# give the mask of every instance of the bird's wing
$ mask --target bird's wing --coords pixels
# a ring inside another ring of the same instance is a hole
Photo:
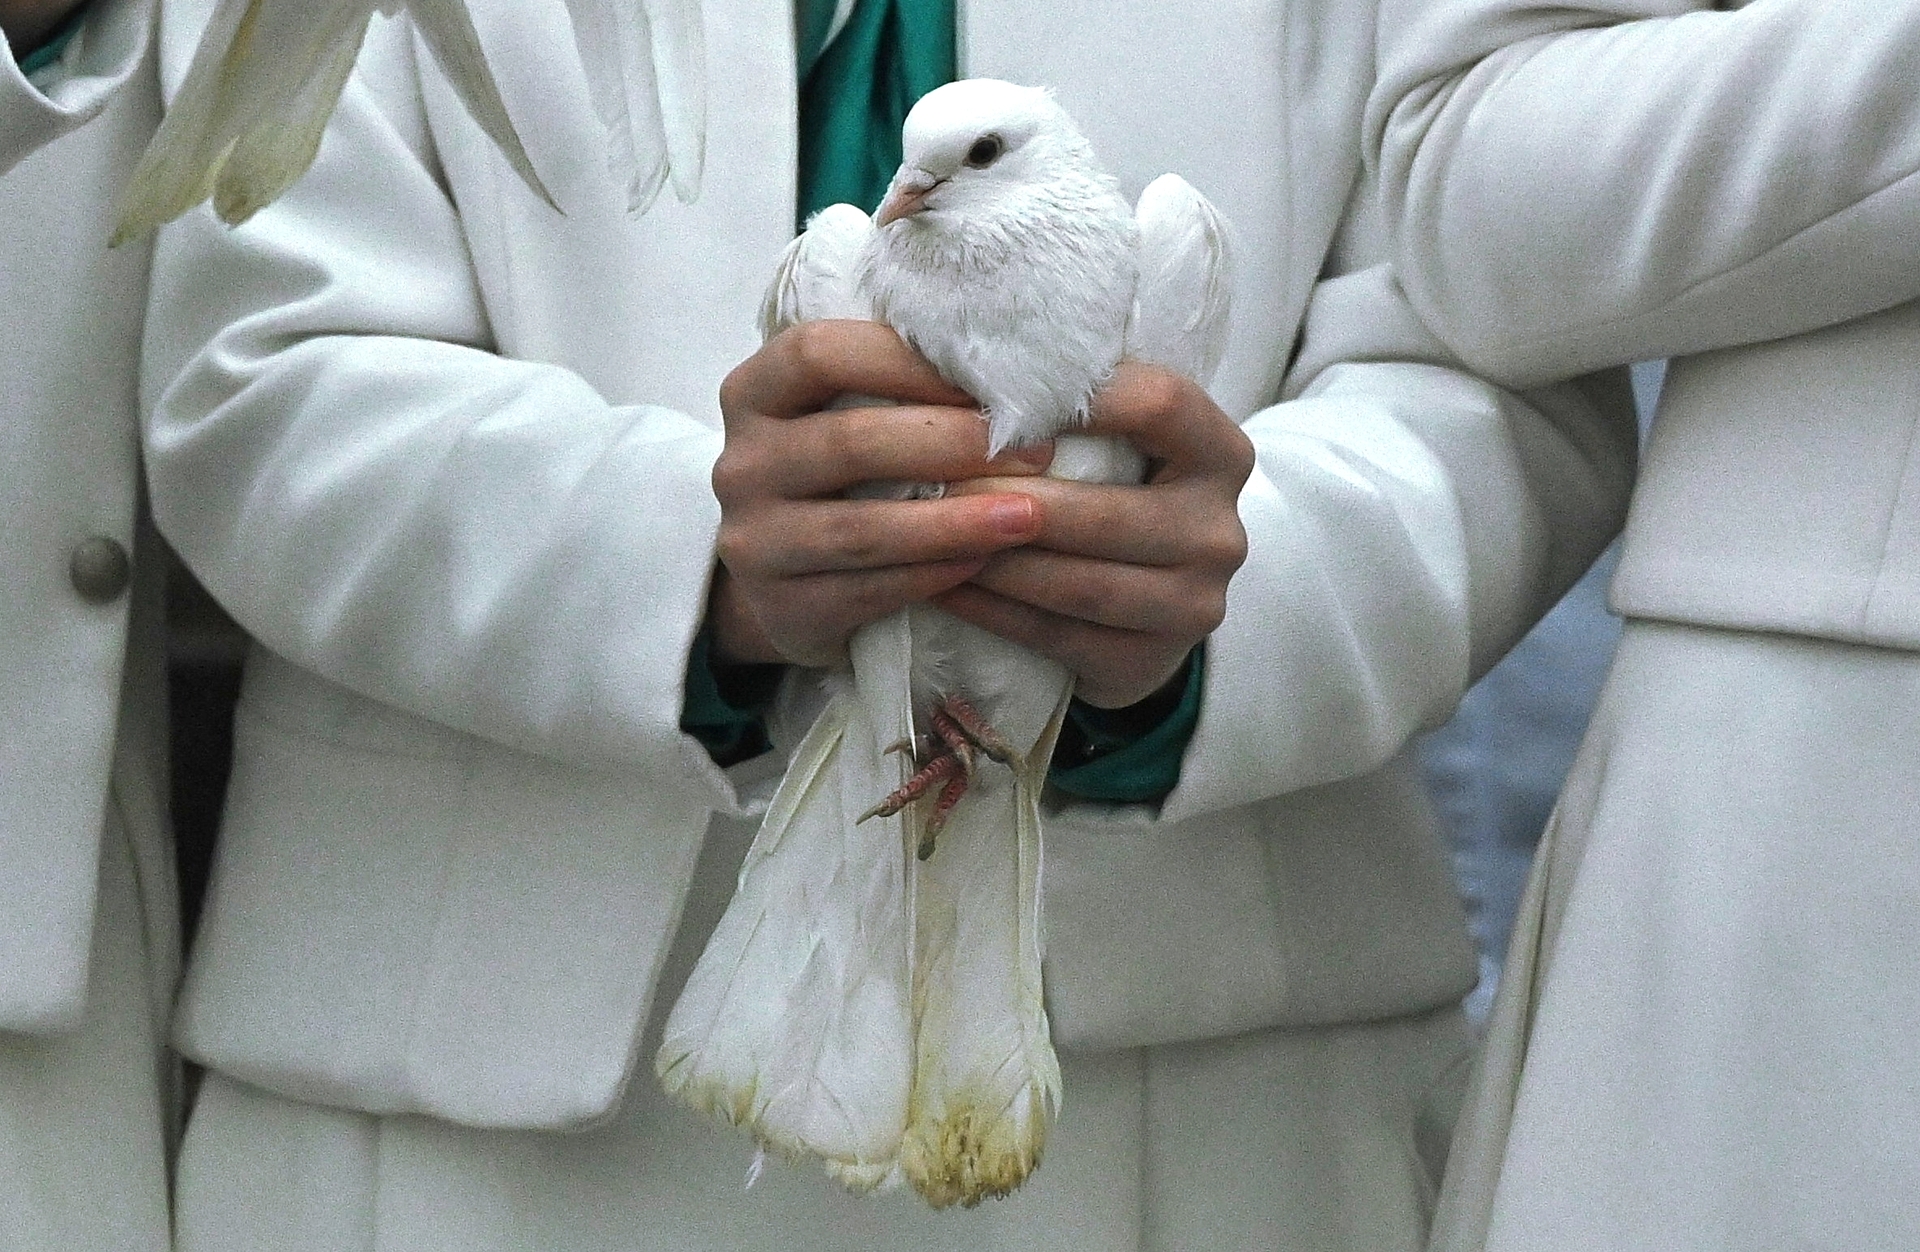
[[[861,261],[877,229],[868,215],[850,204],[835,204],[812,216],[805,230],[786,249],[761,306],[760,329],[767,339],[802,321],[838,318],[872,320],[872,304],[860,281]]]
[[[536,194],[552,204],[504,108],[463,0],[220,0],[175,100],[141,160],[123,197],[114,243],[141,236],[211,197],[219,217],[233,225],[242,222],[283,193],[312,163],[376,8],[391,14],[410,7],[418,28],[474,117]]]
[[[688,204],[697,197],[704,169],[707,101],[705,32],[700,0],[645,0],[652,37],[652,52],[664,124],[670,178],[678,200]]]
[[[238,224],[278,195],[312,162],[328,118],[350,71],[374,7],[373,0],[337,0],[309,5],[269,0],[220,0],[179,93],[135,171],[123,200],[115,243],[144,234],[211,196],[222,219]]]
[[[629,212],[640,213],[649,207],[667,178],[666,128],[661,111],[652,52],[651,24],[645,9],[637,4],[618,4],[603,0],[567,0],[594,108],[607,131],[609,164],[616,178],[625,185]]]
[[[608,132],[610,166],[626,187],[630,213],[644,213],[670,178],[681,201],[690,201],[697,193],[704,162],[706,107],[704,25],[698,0],[566,0],[595,109]]]
[[[217,214],[232,225],[243,221],[275,199],[311,165],[356,58],[375,6],[356,0],[334,0],[297,14],[289,4],[269,2],[256,6],[259,19],[244,30],[252,47],[272,57],[248,56],[252,72],[230,79],[256,87],[251,99],[230,101],[238,136],[226,158],[212,196]],[[236,50],[248,46],[236,38]]]
[[[236,56],[236,37],[257,23],[258,0],[221,0],[195,53],[184,83],[123,193],[114,245],[145,234],[210,197],[232,140],[230,95],[236,72],[228,66]]]
[[[471,117],[499,148],[509,164],[535,194],[558,211],[558,205],[536,172],[503,102],[485,56],[465,0],[406,0],[416,27]]]
[[[1136,204],[1136,219],[1140,232],[1138,280],[1133,311],[1126,334],[1127,356],[1172,369],[1206,386],[1224,354],[1230,329],[1232,261],[1227,222],[1205,197],[1179,176],[1166,174],[1149,183]]]

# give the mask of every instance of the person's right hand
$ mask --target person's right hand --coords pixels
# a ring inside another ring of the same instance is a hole
[[[1052,458],[1050,444],[987,459],[986,425],[969,396],[949,384],[889,328],[870,322],[828,321],[803,324],[780,334],[731,372],[719,391],[727,442],[712,474],[722,512],[716,573],[708,616],[718,657],[729,662],[785,662],[822,667],[840,661],[850,634],[867,623],[957,586],[979,572],[994,553],[1029,542],[1041,529],[1041,506],[1027,494],[1004,492],[930,500],[848,500],[845,489],[869,481],[948,482],[975,477],[1040,474]],[[870,396],[898,402],[898,406],[825,408],[841,396]]]

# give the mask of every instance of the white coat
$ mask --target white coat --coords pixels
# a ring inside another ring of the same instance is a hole
[[[162,820],[164,691],[158,681],[157,602],[114,575],[136,548],[139,482],[137,359],[148,266],[147,248],[106,249],[118,188],[157,122],[159,101],[146,51],[151,4],[111,3],[83,28],[70,54],[80,60],[47,98],[25,81],[10,57],[0,67],[0,214],[9,235],[0,284],[0,364],[7,381],[0,426],[0,513],[8,522],[0,553],[0,667],[0,859],[16,883],[0,938],[0,1029],[56,1031],[77,1021],[84,1006],[100,834],[117,734],[125,718],[122,802],[149,826]],[[127,666],[130,632],[137,635],[135,664]]]
[[[721,443],[717,382],[756,346],[752,314],[793,221],[796,112],[789,9],[765,0],[715,0],[706,9],[715,87],[701,199],[627,221],[606,172],[560,4],[480,0],[475,15],[522,133],[566,217],[533,200],[477,129],[405,25],[377,24],[315,168],[282,202],[232,234],[201,213],[162,234],[146,367],[155,514],[201,580],[254,635],[216,880],[179,1015],[180,1045],[225,1075],[301,1100],[492,1127],[570,1127],[604,1117],[620,1099],[703,839],[739,826],[735,787],[677,727],[687,648],[703,612],[718,513],[707,478]],[[1069,1050],[1114,1047],[1412,1013],[1458,1001],[1476,975],[1443,856],[1403,748],[1573,580],[1618,525],[1635,435],[1619,379],[1516,396],[1465,374],[1409,311],[1367,225],[1355,129],[1371,72],[1372,21],[1345,2],[1041,6],[974,0],[962,6],[963,71],[1051,84],[1131,191],[1171,169],[1203,188],[1239,227],[1237,333],[1215,390],[1255,440],[1260,463],[1241,500],[1252,549],[1210,648],[1204,710],[1177,788],[1157,810],[1068,803],[1048,825],[1049,992],[1056,1035]],[[193,33],[180,5],[166,34],[164,72],[177,82]]]
[[[1434,1241],[1447,1251],[1915,1247],[1920,1235],[1920,1102],[1909,1077],[1920,1034],[1920,944],[1914,941],[1915,708],[1920,706],[1920,402],[1920,99],[1920,7],[1849,0],[1597,0],[1547,7],[1507,0],[1389,1],[1388,9],[1422,14],[1387,42],[1369,122],[1409,297],[1440,336],[1486,374],[1517,386],[1632,358],[1672,356],[1610,596],[1627,621],[1620,650],[1534,871]]]
[[[1920,645],[1920,492],[1905,455],[1919,430],[1920,272],[1909,262],[1920,204],[1920,105],[1903,86],[1920,73],[1920,15],[1909,6],[1860,3],[1709,4],[1695,0],[1619,0],[1546,9],[1498,0],[1391,0],[1390,6],[1425,15],[1392,43],[1370,121],[1402,242],[1403,279],[1417,309],[1479,370],[1518,387],[1618,362],[1675,355],[1629,521],[1613,605],[1627,615],[1910,648]],[[1525,70],[1499,86],[1504,106],[1463,125],[1468,109],[1507,65]],[[1458,93],[1444,88],[1455,73],[1498,47]],[[1536,45],[1532,37],[1614,23]]]
[[[166,822],[165,696],[158,567],[140,509],[136,362],[149,261],[145,246],[108,251],[115,197],[160,116],[149,42],[154,7],[145,0],[109,0],[88,17],[42,90],[25,80],[9,52],[0,61],[0,363],[0,722],[0,1114],[0,1246],[158,1249],[168,1244],[164,1128],[171,1121],[163,1033],[178,963],[171,845]]]

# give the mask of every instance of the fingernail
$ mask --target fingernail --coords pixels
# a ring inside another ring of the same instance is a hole
[[[1050,465],[1054,455],[1054,445],[1050,441],[1006,450],[1001,455],[1001,459],[1038,472],[1044,472]]]
[[[989,518],[995,529],[1008,536],[1025,537],[1035,530],[1036,510],[1034,501],[1025,497],[1011,497],[996,502],[989,508]]]

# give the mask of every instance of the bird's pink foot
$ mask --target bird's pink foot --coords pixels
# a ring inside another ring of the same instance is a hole
[[[917,769],[913,776],[858,820],[894,815],[939,787],[932,809],[928,813],[917,849],[919,860],[930,858],[938,835],[970,785],[979,755],[1009,765],[1017,755],[1009,742],[962,696],[948,695],[938,698],[927,715],[932,735],[917,735],[889,746],[886,753],[908,752]]]
[[[938,755],[952,755],[960,758],[966,777],[971,778],[977,762],[977,749],[974,741],[969,738],[959,723],[946,712],[940,703],[936,702],[929,712],[929,721],[940,746]]]
[[[969,786],[970,778],[964,774],[949,780],[943,787],[925,824],[916,850],[917,858],[922,861],[928,860],[933,853],[938,836],[952,811]]]
[[[936,703],[936,712],[942,713],[956,725],[966,738],[992,759],[1002,764],[1011,765],[1018,754],[1010,743],[974,707],[966,698],[958,695],[948,695]]]
[[[909,804],[923,797],[935,784],[948,782],[964,777],[961,761],[953,754],[941,754],[929,761],[901,786],[856,820],[863,822],[872,818],[891,816],[900,812]]]

